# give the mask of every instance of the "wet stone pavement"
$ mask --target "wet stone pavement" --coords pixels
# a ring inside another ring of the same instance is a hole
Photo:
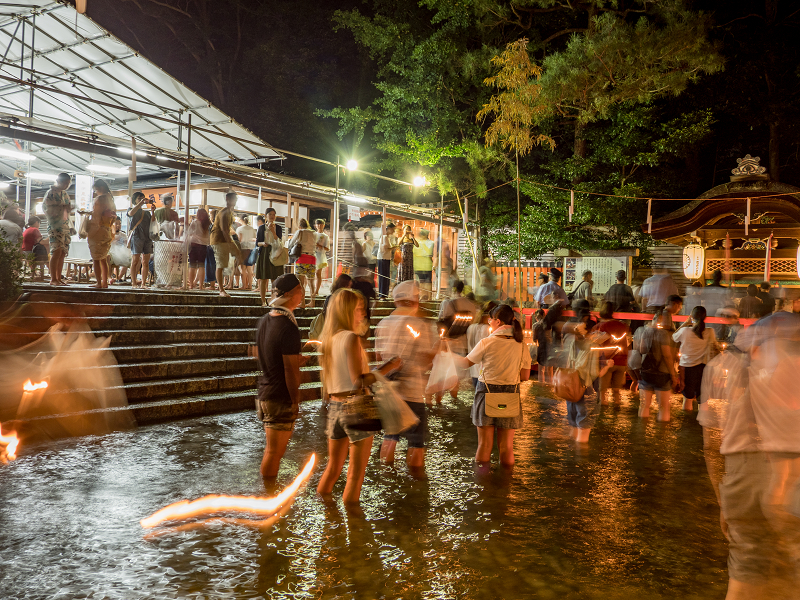
[[[325,462],[324,413],[319,402],[305,402],[278,479],[278,490],[291,481],[314,451],[320,460],[307,487],[301,490],[288,514],[264,530],[219,522],[146,540],[139,521],[169,503],[210,494],[260,495],[268,493],[258,471],[265,437],[252,411],[141,427],[137,430],[97,437],[64,440],[22,448],[18,460],[0,468],[0,590],[6,599],[317,598],[606,598],[725,598],[727,548],[719,527],[719,511],[703,458],[700,425],[673,400],[672,422],[664,424],[636,418],[636,405],[624,396],[621,408],[604,408],[587,448],[579,448],[566,437],[565,404],[539,395],[530,386],[524,403],[525,428],[516,435],[517,464],[512,473],[494,464],[488,472],[476,472],[473,461],[477,438],[469,417],[470,392],[429,411],[431,438],[427,459],[427,480],[409,476],[400,450],[395,468],[382,467],[377,460],[377,437],[362,496],[362,513],[345,510],[340,501],[324,503],[314,492]],[[341,496],[343,477],[335,490]]]

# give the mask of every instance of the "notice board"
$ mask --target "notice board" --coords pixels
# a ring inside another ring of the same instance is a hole
[[[616,281],[616,272],[623,269],[629,277],[628,269],[629,257],[625,256],[613,257],[600,257],[585,256],[581,257],[564,257],[564,272],[563,288],[569,292],[576,288],[582,279],[583,272],[587,270],[592,271],[594,285],[593,294],[604,294]]]

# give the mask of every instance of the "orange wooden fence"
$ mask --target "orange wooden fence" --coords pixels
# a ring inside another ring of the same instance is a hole
[[[549,273],[550,267],[542,267],[524,266],[519,269],[513,266],[495,266],[493,271],[497,277],[497,282],[501,300],[512,298],[516,299],[518,303],[533,301],[533,295],[529,293],[528,288],[538,286],[537,278],[540,273]],[[518,274],[520,278],[521,288],[521,297],[517,299],[517,280]]]

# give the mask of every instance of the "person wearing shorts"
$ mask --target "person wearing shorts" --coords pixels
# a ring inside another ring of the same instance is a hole
[[[328,266],[327,257],[327,253],[330,249],[331,244],[329,236],[324,232],[326,223],[324,219],[318,219],[314,222],[317,233],[317,237],[315,250],[316,266],[316,271],[312,294],[312,298],[319,294],[323,278],[323,272]]]
[[[149,262],[154,250],[154,245],[149,233],[150,225],[154,208],[154,200],[150,204],[150,211],[145,204],[147,199],[143,192],[134,192],[131,201],[131,206],[127,212],[129,218],[130,246],[132,255],[131,270],[131,288],[146,287],[149,276]],[[141,283],[137,283],[140,273],[141,275]]]
[[[275,280],[277,296],[270,302],[271,310],[259,320],[256,334],[259,365],[262,371],[258,388],[258,414],[264,426],[266,442],[260,470],[263,477],[275,477],[278,473],[280,463],[292,434],[295,421],[299,414],[300,368],[305,361],[301,355],[301,335],[292,311],[299,305],[303,290],[296,276],[286,273]]]
[[[707,313],[705,306],[695,306],[692,310],[691,315],[672,336],[673,341],[680,345],[680,354],[679,367],[684,399],[683,410],[692,410],[694,400],[699,398],[704,369],[713,351],[717,346],[715,331],[710,327],[706,327],[705,322]]]
[[[233,221],[233,209],[236,205],[237,197],[236,192],[228,192],[226,196],[226,208],[221,210],[217,214],[211,231],[210,240],[213,251],[216,267],[215,277],[219,285],[219,295],[223,297],[230,297],[224,286],[224,270],[228,268],[232,256],[237,253],[238,249],[231,236],[231,228]]]
[[[431,368],[434,357],[439,347],[439,342],[434,321],[417,317],[420,296],[419,285],[413,281],[405,281],[395,287],[392,294],[396,309],[390,316],[381,320],[376,332],[376,351],[381,362],[397,356],[403,360],[403,367],[391,377],[397,384],[397,391],[419,420],[415,426],[397,435],[384,435],[380,453],[381,461],[387,464],[393,464],[396,446],[402,436],[406,438],[408,445],[406,463],[409,469],[424,469],[425,448],[428,436],[427,414],[424,393],[427,380],[426,373]],[[418,333],[415,338],[410,332],[411,328]]]
[[[298,245],[301,247],[301,254],[295,264],[295,272],[303,289],[308,282],[309,292],[313,304],[314,296],[314,281],[316,274],[316,259],[315,252],[318,235],[310,229],[307,219],[300,219],[299,224],[299,228],[294,234],[289,244],[290,249]],[[304,295],[300,308],[305,308],[305,297]]]
[[[48,219],[48,232],[51,256],[49,268],[51,285],[67,286],[62,277],[62,273],[65,259],[68,253],[71,240],[71,228],[70,215],[75,208],[67,191],[71,184],[71,176],[66,173],[60,173],[57,177],[56,182],[50,187],[43,200],[43,208]]]
[[[658,420],[665,422],[670,420],[670,401],[672,389],[679,384],[678,374],[675,370],[674,349],[670,335],[666,328],[671,322],[671,316],[666,309],[657,309],[650,325],[637,330],[634,340],[634,347],[643,357],[639,383],[640,403],[638,415],[643,418],[649,418],[653,394],[657,396],[659,404]]]

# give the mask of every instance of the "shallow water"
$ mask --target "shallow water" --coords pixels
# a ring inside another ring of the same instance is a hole
[[[228,414],[157,425],[100,437],[72,439],[21,449],[19,459],[0,468],[0,589],[4,598],[36,599],[287,598],[724,598],[727,583],[726,546],[719,528],[719,511],[702,456],[701,430],[694,417],[682,413],[675,398],[671,423],[637,419],[634,406],[624,399],[622,408],[604,408],[586,450],[567,440],[564,403],[528,395],[525,401],[525,428],[518,432],[514,474],[494,464],[488,473],[477,473],[472,460],[478,438],[469,418],[469,392],[430,411],[431,443],[427,459],[427,480],[413,479],[406,471],[401,451],[394,469],[378,465],[377,438],[362,495],[362,514],[346,511],[340,502],[323,502],[314,492],[325,462],[324,415],[319,402],[305,403],[279,476],[279,490],[294,478],[313,451],[321,461],[287,515],[264,531],[220,522],[145,540],[139,520],[170,503],[211,493],[253,495],[266,493],[259,471],[264,435],[253,413]],[[341,495],[343,477],[334,491]]]

